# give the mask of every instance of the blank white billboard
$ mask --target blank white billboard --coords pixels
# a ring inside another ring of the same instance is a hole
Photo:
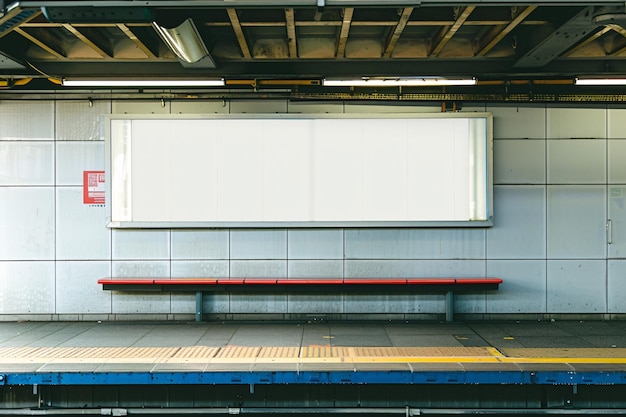
[[[489,225],[491,214],[491,116],[487,114],[460,114],[329,117],[294,115],[212,117],[208,118],[131,116],[110,116],[108,122],[109,189],[112,227],[307,227],[352,226]]]

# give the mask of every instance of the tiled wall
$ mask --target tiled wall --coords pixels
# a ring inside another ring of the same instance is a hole
[[[334,113],[439,112],[439,106],[389,105],[344,102],[317,103],[277,101],[112,101],[54,101],[0,101],[0,320],[27,319],[59,319],[70,320],[192,317],[195,299],[192,294],[129,294],[105,292],[95,281],[102,276],[155,276],[390,277],[501,276],[505,281],[498,293],[458,295],[455,310],[478,318],[501,314],[545,316],[574,313],[578,315],[626,313],[626,202],[626,109],[608,107],[537,105],[467,105],[462,111],[488,111],[494,113],[494,227],[487,229],[413,229],[107,230],[107,208],[82,204],[82,173],[86,170],[104,170],[103,115],[111,113],[161,114],[220,113]],[[436,295],[236,295],[206,295],[205,311],[220,316],[294,317],[299,315],[356,314],[360,317],[426,317],[444,312],[443,297]],[[612,219],[612,243],[607,245],[606,218]]]

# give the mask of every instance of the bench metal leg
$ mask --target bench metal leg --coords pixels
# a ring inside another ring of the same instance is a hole
[[[198,322],[202,321],[203,313],[203,292],[201,291],[197,291],[196,294],[196,309],[195,318],[196,322]]]
[[[446,294],[445,309],[446,307],[446,321],[451,323],[454,319],[454,292],[452,291],[447,291]]]

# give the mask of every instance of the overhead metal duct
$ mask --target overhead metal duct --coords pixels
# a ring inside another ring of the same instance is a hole
[[[204,68],[215,68],[215,63],[201,37],[192,19],[188,18],[178,26],[171,28],[166,28],[155,22],[152,23],[154,28],[161,38],[183,63],[193,64],[202,62]]]

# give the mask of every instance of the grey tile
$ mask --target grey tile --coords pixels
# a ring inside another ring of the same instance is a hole
[[[7,141],[0,141],[0,186],[39,185],[54,185],[54,146],[52,142]]]
[[[595,139],[582,139],[562,140],[547,140],[547,179],[549,184],[604,184],[606,181],[606,141]]]
[[[167,230],[125,229],[115,229],[112,234],[113,244],[112,255],[114,260],[132,260],[155,259],[168,259],[170,255],[170,232]]]
[[[287,259],[287,230],[232,230],[230,233],[230,259]]]
[[[486,231],[487,243],[487,259],[522,259],[545,258],[546,254],[546,190],[544,186],[494,186],[494,225]]]
[[[111,113],[111,102],[107,100],[99,100],[95,101],[85,100],[62,100],[56,102],[55,124],[56,130],[56,139],[62,141],[104,141],[104,128],[102,120],[102,115]]]
[[[0,306],[0,314],[50,314],[55,312],[55,282],[54,261],[40,261],[12,262],[0,262]]]
[[[55,247],[54,200],[54,187],[0,187],[0,219],[3,219],[3,236],[10,236],[10,239],[0,239],[0,260],[54,260]]]
[[[111,291],[103,291],[101,286],[96,282],[99,278],[111,276],[111,266],[110,262],[104,261],[58,261],[56,264],[56,312],[60,314],[77,313],[111,313]]]
[[[502,277],[503,282],[500,286],[499,290],[491,292],[487,295],[487,313],[526,313],[530,312],[545,313],[547,308],[546,275],[546,260],[487,260],[487,276]]]
[[[543,140],[511,140],[495,140],[493,145],[494,151],[494,184],[545,184],[546,180],[546,142]]]
[[[495,139],[522,139],[526,138],[541,139],[545,138],[546,130],[546,111],[544,107],[534,105],[530,106],[518,105],[496,104],[491,104],[487,106],[487,111],[492,112],[494,123],[494,132],[493,134]]]
[[[606,187],[599,185],[566,185],[558,186],[548,186],[547,225],[547,258],[604,258],[606,254]]]
[[[343,278],[343,260],[290,260],[287,262],[288,270],[288,277],[299,278]]]
[[[2,100],[2,112],[0,112],[0,140],[53,140],[55,136],[54,129],[54,110],[55,102],[50,100],[31,100],[25,101],[21,100]],[[36,119],[36,123],[32,122]]]
[[[606,138],[606,128],[607,110],[604,108],[575,108],[557,107],[553,105],[549,105],[547,109],[547,138]]]
[[[172,230],[171,234],[172,246],[172,259],[228,259],[229,253],[229,232],[226,230],[195,230],[184,229],[180,230]]]
[[[288,259],[343,259],[343,229],[322,229],[320,230],[306,229],[300,230],[288,230]]]
[[[606,262],[602,260],[548,260],[547,269],[547,311],[553,313],[603,313],[607,312],[606,299]]]
[[[230,273],[231,277],[252,277],[287,278],[287,260],[232,260],[230,263]]]
[[[78,187],[56,187],[56,259],[61,260],[106,260],[111,258],[111,230],[106,227],[108,211],[107,207],[94,206],[83,203],[83,189]]]
[[[484,257],[485,231],[480,229],[443,229],[353,229],[347,230],[345,236],[346,258],[351,259],[472,259]]]

